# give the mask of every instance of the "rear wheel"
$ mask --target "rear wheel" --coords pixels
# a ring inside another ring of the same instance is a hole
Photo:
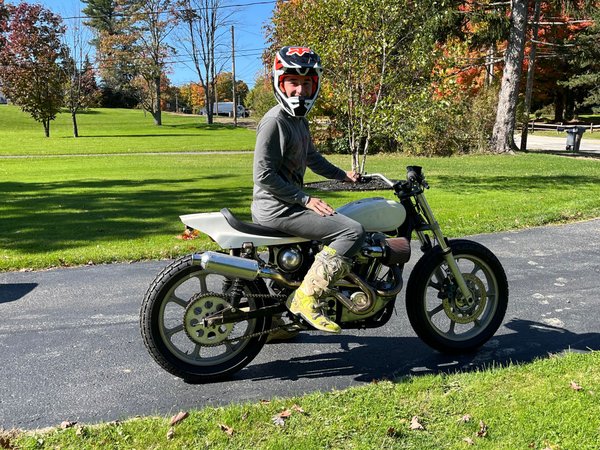
[[[472,300],[464,298],[445,261],[439,246],[424,255],[415,266],[408,281],[406,296],[407,313],[412,326],[419,337],[430,346],[442,352],[457,353],[475,350],[489,340],[500,326],[504,318],[508,302],[508,286],[506,276],[502,265],[493,253],[481,244],[466,240],[454,240],[449,242],[454,257],[472,295]]]
[[[267,334],[257,334],[270,328],[270,318],[265,317],[206,327],[202,319],[224,310],[234,308],[249,311],[264,306],[260,297],[261,290],[259,284],[206,272],[200,266],[192,264],[192,256],[188,255],[175,261],[160,273],[149,288],[142,303],[140,318],[141,333],[146,347],[151,355],[166,371],[189,382],[195,383],[219,380],[243,368],[259,353],[267,338]]]

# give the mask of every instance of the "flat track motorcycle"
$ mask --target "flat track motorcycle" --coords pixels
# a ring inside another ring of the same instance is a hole
[[[221,247],[221,251],[203,251],[179,258],[162,270],[150,286],[142,302],[140,317],[141,332],[146,347],[158,364],[170,373],[192,383],[220,380],[238,371],[251,362],[265,344],[269,333],[278,328],[311,329],[307,323],[286,310],[286,298],[298,287],[322,244],[237,219],[227,208],[218,212],[183,215],[180,220],[189,228],[205,233]],[[502,323],[508,303],[508,285],[504,269],[495,255],[483,245],[470,240],[445,238],[424,195],[428,185],[420,166],[408,166],[406,181],[393,182],[381,174],[363,175],[364,180],[378,179],[390,187],[397,199],[365,198],[342,206],[336,211],[360,222],[367,233],[366,242],[353,260],[351,273],[331,287],[325,295],[326,313],[344,329],[376,328],[385,325],[392,315],[397,297],[403,287],[403,270],[411,255],[411,237],[416,236],[423,253],[411,271],[406,288],[406,311],[414,331],[429,346],[443,353],[462,353],[475,350],[492,337]],[[273,316],[285,318],[273,323]]]

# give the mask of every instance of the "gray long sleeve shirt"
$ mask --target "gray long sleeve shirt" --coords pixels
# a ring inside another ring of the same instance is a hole
[[[343,180],[346,176],[345,172],[328,161],[314,148],[306,118],[299,118],[293,117],[286,113],[281,106],[277,105],[266,114],[258,125],[253,167],[254,179],[253,201],[251,208],[253,220],[259,223],[280,215],[293,204],[306,205],[310,197],[302,190],[305,171],[307,167],[324,178]]]

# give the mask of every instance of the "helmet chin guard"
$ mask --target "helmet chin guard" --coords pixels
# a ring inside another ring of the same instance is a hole
[[[305,117],[314,105],[320,89],[320,82],[322,71],[320,57],[308,47],[284,47],[276,53],[273,68],[273,86],[276,99],[286,112],[295,117]],[[286,75],[312,76],[313,80],[313,88],[310,96],[296,97],[288,97],[283,88],[283,82]]]

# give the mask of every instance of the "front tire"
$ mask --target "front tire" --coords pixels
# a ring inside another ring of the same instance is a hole
[[[463,353],[476,350],[492,337],[503,321],[508,303],[508,285],[505,272],[497,257],[487,248],[475,242],[466,240],[450,240],[449,244],[453,255],[466,282],[473,295],[473,302],[469,303],[462,295],[443,257],[441,249],[437,246],[422,256],[415,266],[408,281],[406,296],[407,315],[415,332],[426,344],[439,351],[446,353]]]
[[[221,275],[208,273],[192,262],[192,254],[178,259],[164,269],[151,284],[143,300],[140,315],[140,325],[143,341],[151,356],[166,371],[191,383],[199,383],[220,380],[238,371],[251,362],[266,342],[267,334],[260,334],[253,337],[244,337],[269,330],[271,319],[264,317],[213,327],[202,327],[201,319],[231,306],[241,309],[253,310],[264,306],[260,296],[252,295],[264,293],[258,283],[240,280],[236,287],[234,280]]]

